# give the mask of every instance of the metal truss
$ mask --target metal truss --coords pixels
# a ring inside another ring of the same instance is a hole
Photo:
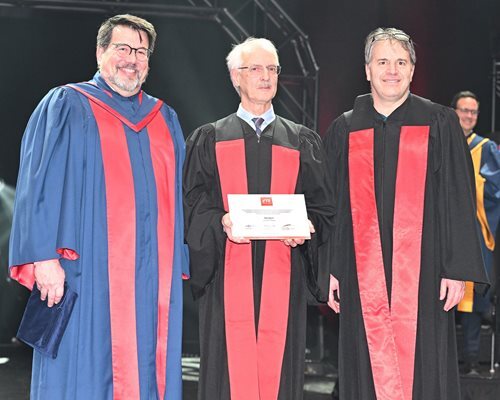
[[[234,43],[239,43],[250,36],[262,36],[271,39],[279,50],[281,64],[285,61],[284,73],[280,75],[280,89],[277,100],[289,118],[316,130],[318,126],[319,69],[310,45],[308,37],[297,25],[276,0],[171,0],[167,1],[155,0],[134,1],[120,0],[16,0],[10,1],[0,0],[0,10],[18,9],[34,11],[38,10],[98,13],[108,14],[115,13],[127,13],[166,18],[180,18],[212,21],[218,24]]]
[[[500,57],[497,59],[493,58],[492,71],[492,101],[491,128],[491,132],[496,132],[496,114],[497,100],[500,100]]]

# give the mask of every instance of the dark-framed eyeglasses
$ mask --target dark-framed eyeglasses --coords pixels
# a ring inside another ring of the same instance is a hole
[[[263,74],[264,73],[264,69],[268,69],[267,70],[270,75],[278,75],[281,73],[281,69],[282,69],[280,65],[270,65],[266,66],[260,65],[250,65],[248,66],[238,67],[239,70],[247,69],[250,75],[259,76]]]
[[[137,60],[142,61],[147,61],[152,53],[150,49],[143,47],[138,48],[134,48],[127,44],[123,43],[111,43],[114,47],[115,52],[121,57],[126,57],[130,55],[134,50]]]
[[[471,114],[473,116],[477,116],[479,114],[479,110],[474,110],[466,108],[456,108],[457,111],[463,114]]]

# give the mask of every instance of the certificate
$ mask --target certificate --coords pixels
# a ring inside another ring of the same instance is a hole
[[[229,210],[232,223],[232,233],[234,237],[239,237],[251,239],[263,239],[267,240],[291,238],[310,239],[310,232],[305,203],[304,194],[283,195],[253,194],[246,195],[236,194],[228,194],[228,200]]]

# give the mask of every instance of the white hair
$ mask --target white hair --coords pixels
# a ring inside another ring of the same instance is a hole
[[[278,59],[278,55],[277,50],[273,43],[269,40],[264,38],[259,38],[249,37],[243,42],[237,45],[234,45],[232,49],[229,53],[226,58],[227,66],[229,71],[241,67],[243,62],[243,54],[250,52],[256,48],[260,48],[268,51],[275,54],[277,61]]]

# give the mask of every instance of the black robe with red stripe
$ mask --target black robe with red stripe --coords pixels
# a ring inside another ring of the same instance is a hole
[[[466,143],[454,112],[450,109],[412,95],[385,120],[373,107],[371,95],[357,97],[354,110],[343,114],[333,122],[326,135],[325,146],[334,179],[334,191],[337,202],[337,218],[332,243],[333,254],[332,273],[339,278],[341,299],[339,356],[340,376],[340,398],[347,400],[376,400],[374,381],[365,325],[361,303],[354,242],[349,181],[361,178],[349,175],[349,135],[368,129],[374,129],[374,144],[373,149],[375,198],[388,299],[393,289],[393,228],[399,147],[402,127],[428,127],[429,137],[424,199],[420,271],[418,292],[413,384],[411,388],[413,400],[445,399],[454,400],[460,398],[455,334],[454,311],[445,312],[439,294],[441,278],[487,282],[482,262],[475,220],[472,165]],[[404,281],[399,290],[406,290]],[[392,367],[382,364],[382,370]]]
[[[279,117],[263,130],[259,142],[253,128],[233,114],[217,123],[217,136],[214,123],[205,125],[192,132],[187,142],[187,156],[184,172],[184,186],[186,222],[186,240],[190,248],[191,264],[191,285],[195,297],[199,298],[200,319],[201,366],[198,399],[230,400],[230,394],[224,314],[224,300],[224,260],[226,236],[222,229],[221,218],[225,213],[216,156],[216,141],[243,139],[247,174],[248,193],[270,193],[271,168],[286,168],[286,165],[272,165],[272,146],[279,146],[298,151],[300,155],[300,164],[295,191],[305,195],[309,218],[317,230],[311,240],[291,251],[291,278],[288,322],[278,398],[284,400],[302,399],[303,386],[307,300],[311,292],[317,300],[327,301],[328,266],[317,264],[317,248],[326,242],[332,226],[333,212],[331,181],[327,175],[324,154],[319,136],[306,128]],[[251,241],[255,322],[258,327],[264,261],[266,241]]]

